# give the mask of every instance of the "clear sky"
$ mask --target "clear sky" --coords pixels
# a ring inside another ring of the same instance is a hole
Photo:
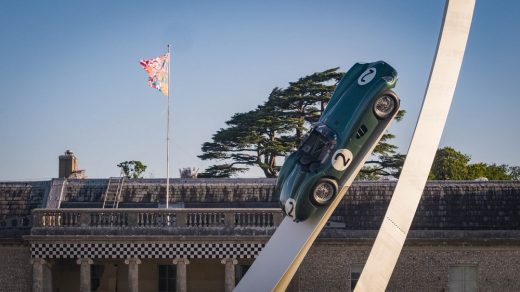
[[[266,99],[273,86],[283,87],[305,75],[338,66],[346,70],[356,62],[386,61],[397,69],[400,79],[395,89],[408,113],[403,121],[392,126],[391,131],[398,136],[395,142],[403,153],[407,150],[423,97],[442,19],[444,1],[125,1],[0,1],[0,149],[0,180],[49,179],[58,175],[58,156],[68,148],[77,154],[80,166],[90,178],[117,176],[119,171],[115,164],[127,160],[140,160],[149,166],[145,177],[165,177],[166,99],[159,92],[148,87],[146,74],[138,64],[139,59],[152,58],[164,53],[169,42],[172,46],[172,175],[178,177],[178,168],[192,166],[203,169],[212,162],[199,161],[200,146],[235,113],[251,110]],[[518,126],[520,122],[519,74],[520,60],[520,1],[477,0],[476,10],[459,81],[441,145],[453,147],[472,156],[472,162],[520,164]],[[259,178],[261,171],[253,170],[242,176]]]

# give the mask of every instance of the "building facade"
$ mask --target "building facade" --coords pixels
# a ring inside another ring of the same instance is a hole
[[[274,193],[274,179],[175,179],[170,186],[170,209],[165,209],[166,181],[158,179],[55,179],[41,182],[0,182],[0,253],[0,291],[231,291],[260,252],[283,218]],[[428,182],[410,232],[387,291],[520,291],[520,182]],[[394,182],[357,182],[351,188],[312,247],[290,285],[287,291],[352,291],[367,258],[395,186]]]

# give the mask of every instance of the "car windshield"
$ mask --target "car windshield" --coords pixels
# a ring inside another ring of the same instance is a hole
[[[333,131],[329,129],[326,125],[321,124],[314,127],[313,129],[303,141],[299,148],[302,153],[300,160],[300,163],[305,166],[308,166],[314,169],[318,167],[321,163],[325,159],[336,144],[336,136]]]

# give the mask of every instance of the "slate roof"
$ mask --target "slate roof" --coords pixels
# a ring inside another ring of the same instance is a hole
[[[412,225],[413,230],[464,230],[468,231],[487,230],[520,230],[520,181],[432,181],[427,184],[418,210]],[[234,208],[278,207],[278,201],[274,194],[274,179],[172,179],[170,203],[189,208],[203,207]],[[395,187],[395,182],[355,182],[331,218],[332,225],[347,230],[378,230]],[[31,225],[31,210],[40,207],[50,206],[51,188],[56,183],[49,181],[41,182],[0,182],[0,238],[17,238],[29,232]],[[127,181],[123,186],[121,207],[156,207],[165,202],[165,179],[138,179]],[[62,207],[82,207],[87,208],[100,207],[103,201],[103,195],[107,187],[108,179],[68,180],[64,189]]]

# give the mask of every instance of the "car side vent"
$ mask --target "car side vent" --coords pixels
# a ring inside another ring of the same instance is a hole
[[[364,125],[360,125],[362,126],[358,129],[357,133],[356,138],[358,138],[358,139],[365,135],[368,130],[368,128]]]

